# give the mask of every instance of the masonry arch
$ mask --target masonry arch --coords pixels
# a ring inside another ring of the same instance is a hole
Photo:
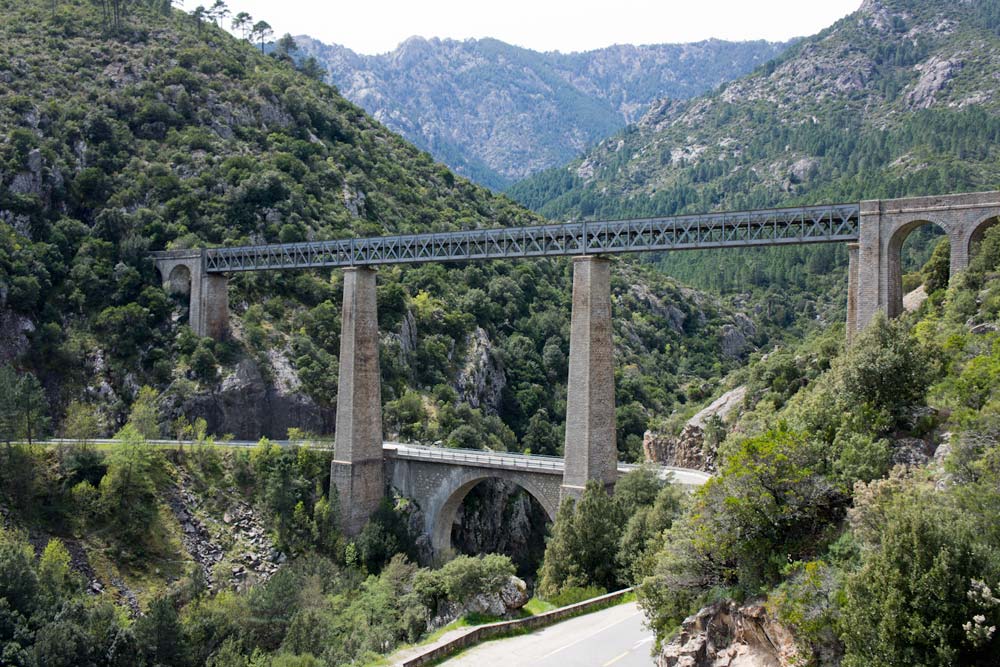
[[[897,317],[904,312],[903,298],[904,296],[903,279],[906,268],[912,270],[919,267],[905,266],[903,252],[904,246],[911,235],[918,230],[923,230],[931,249],[938,241],[937,237],[944,236],[950,239],[953,258],[955,250],[958,245],[951,230],[940,221],[929,218],[918,218],[899,225],[893,229],[888,241],[886,256],[888,272],[887,299],[886,304],[889,317]],[[949,276],[955,272],[951,269]]]
[[[528,493],[544,510],[549,522],[554,522],[558,507],[561,476],[554,476],[551,484],[541,484],[531,476],[503,470],[469,469],[458,475],[451,476],[434,495],[441,500],[436,511],[428,519],[432,547],[436,553],[444,553],[452,547],[451,539],[452,529],[460,507],[473,488],[488,479],[499,479],[514,483]]]
[[[1000,223],[1000,216],[993,216],[982,221],[973,229],[969,236],[968,249],[967,247],[969,261],[973,258],[978,251],[987,230],[992,227]]]
[[[189,295],[191,291],[191,286],[192,278],[190,269],[184,264],[177,264],[169,271],[169,275],[165,277],[166,279],[166,285],[170,293],[175,294]]]

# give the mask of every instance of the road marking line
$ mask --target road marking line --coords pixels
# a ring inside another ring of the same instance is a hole
[[[592,639],[595,636],[611,628],[628,620],[637,615],[641,614],[643,612],[636,612],[609,624],[585,637],[572,642],[554,650],[540,658],[541,662],[553,655],[582,642]]]
[[[629,651],[626,651],[604,663],[601,667],[608,667],[613,664],[617,662],[623,658],[629,655]]]
[[[632,649],[634,650],[647,643],[653,642],[655,638],[654,636],[650,636],[637,642],[637,643],[633,645]]]

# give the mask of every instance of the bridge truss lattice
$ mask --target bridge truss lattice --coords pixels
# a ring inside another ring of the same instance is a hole
[[[453,262],[492,259],[683,250],[690,249],[856,241],[859,234],[860,206],[856,204],[832,205],[688,215],[672,217],[541,225],[520,227],[358,238],[313,242],[218,248],[205,250],[205,270],[210,273],[436,262]]]

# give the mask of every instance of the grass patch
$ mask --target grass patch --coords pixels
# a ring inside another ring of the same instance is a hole
[[[557,608],[556,605],[542,599],[533,596],[523,608],[523,611],[526,612],[526,616],[535,616],[552,610]]]

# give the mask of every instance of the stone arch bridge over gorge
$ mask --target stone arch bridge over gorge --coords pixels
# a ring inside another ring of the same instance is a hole
[[[198,335],[224,338],[228,329],[227,275],[235,272],[343,267],[345,275],[334,460],[331,475],[343,506],[345,530],[350,534],[360,530],[385,493],[386,481],[422,503],[433,545],[438,549],[448,546],[454,513],[472,486],[487,477],[500,477],[516,483],[533,495],[552,518],[561,497],[578,496],[589,479],[611,486],[619,473],[615,435],[615,413],[609,254],[818,243],[847,243],[849,250],[847,328],[849,336],[866,326],[880,312],[892,318],[902,312],[901,249],[908,234],[925,223],[940,226],[951,240],[951,276],[965,269],[986,228],[1000,220],[1000,191],[827,205],[615,221],[587,222],[296,243],[159,252],[152,255],[167,290],[190,294],[189,322]],[[389,264],[474,261],[572,255],[574,271],[564,460],[481,453],[464,453],[383,446],[376,299],[376,266]]]

